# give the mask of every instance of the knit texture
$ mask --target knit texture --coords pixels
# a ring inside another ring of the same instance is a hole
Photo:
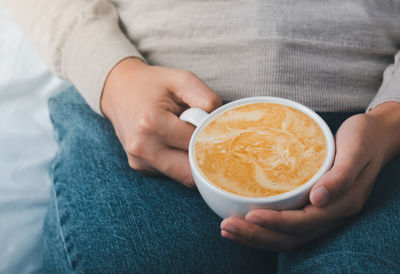
[[[221,96],[224,102],[244,97],[268,95],[288,98],[304,104],[317,111],[356,111],[370,108],[387,101],[400,101],[399,83],[400,79],[399,62],[393,62],[400,42],[400,1],[365,1],[361,0],[347,1],[332,0],[324,1],[303,0],[199,1],[155,0],[115,1],[101,0],[88,1],[80,0],[38,0],[28,3],[24,0],[3,0],[38,47],[43,57],[58,75],[71,81],[78,89],[94,110],[100,113],[99,101],[105,79],[113,66],[126,57],[135,56],[144,59],[150,64],[171,67],[193,71]]]

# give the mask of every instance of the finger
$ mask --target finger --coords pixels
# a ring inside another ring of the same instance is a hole
[[[352,140],[343,140],[339,138],[336,141],[337,150],[332,168],[320,178],[318,182],[313,187],[309,196],[311,202],[314,206],[321,207],[336,199],[351,186],[368,163],[368,161],[362,148],[357,147]]]
[[[321,226],[321,224],[325,225],[337,217],[333,214],[327,216],[326,212],[328,212],[325,208],[325,212],[319,208],[311,206],[308,206],[300,210],[291,210],[277,211],[265,209],[256,209],[251,211],[246,215],[245,219],[252,223],[268,229],[289,233],[299,234],[303,234],[304,232],[308,232]]]
[[[334,201],[342,195],[354,182],[363,170],[367,167],[367,163],[365,163],[365,166],[357,167],[354,166],[354,170],[347,166],[341,165],[343,164],[334,165],[331,170],[324,174],[318,182],[312,189],[310,193],[310,200],[313,205],[317,207],[325,206],[329,203]]]
[[[172,70],[169,72],[172,74],[170,78],[175,80],[170,85],[170,89],[177,97],[177,99],[181,101],[181,103],[185,104],[191,107],[197,107],[209,112],[214,110],[222,105],[222,101],[215,91],[211,89],[200,79],[193,73],[184,71]]]
[[[361,210],[361,205],[358,201],[354,201],[353,195],[345,195],[339,200],[324,207],[316,207],[312,205],[309,205],[302,209],[298,210],[289,210],[277,211],[266,209],[254,209],[247,214],[245,219],[252,223],[256,224],[265,228],[290,233],[299,234],[299,235],[311,233],[313,231],[327,231],[340,224]]]
[[[246,219],[249,222],[258,225],[268,231],[276,231],[282,233],[286,233],[291,236],[285,239],[283,246],[286,250],[295,248],[317,238],[331,230],[337,226],[345,223],[332,216],[316,214],[320,209],[315,207],[310,206],[310,210],[282,211],[283,212],[267,210],[254,210],[247,214]],[[332,219],[326,218],[328,217],[332,217]],[[315,212],[310,212],[315,210]]]
[[[270,251],[281,251],[277,249],[279,248],[273,247],[267,247],[267,245],[261,245],[261,243],[253,244],[255,243],[250,242],[243,238],[242,238],[224,230],[221,230],[221,236],[225,238],[236,242],[242,245],[248,246],[259,249]]]
[[[156,175],[160,175],[160,172],[146,163],[146,162],[136,157],[129,155],[128,156],[128,162],[130,167],[135,170],[142,174],[147,175],[151,175],[149,176]]]
[[[189,161],[187,152],[180,150],[170,148],[166,147],[160,147],[156,152],[159,156],[154,158],[149,164],[162,173],[185,185],[186,186],[191,188],[195,187],[193,177],[191,173]]]
[[[266,229],[240,218],[235,218],[231,217],[233,218],[228,218],[222,221],[221,226],[221,234],[222,236],[236,241],[242,244],[250,246],[261,249],[274,251],[285,250],[293,248],[296,244],[296,240],[293,235],[289,234]]]
[[[165,119],[163,120],[164,126],[161,127],[161,132],[160,134],[162,138],[163,143],[167,146],[175,148],[186,151],[188,150],[190,139],[195,129],[194,126],[179,119],[175,114],[166,111],[165,115]]]
[[[305,209],[301,210],[298,210],[294,213],[287,211],[279,211],[264,209],[256,209],[251,211],[246,215],[245,219],[250,222],[256,225],[272,230],[286,232],[290,233],[294,233],[300,230],[305,223],[309,223],[310,214],[305,214]]]

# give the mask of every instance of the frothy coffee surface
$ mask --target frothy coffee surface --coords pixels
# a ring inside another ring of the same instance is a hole
[[[219,114],[201,130],[196,139],[195,148],[195,156],[198,165],[202,172],[212,183],[225,190],[242,196],[253,197],[264,197],[278,194],[289,191],[308,181],[321,167],[326,157],[326,142],[323,132],[316,122],[303,113],[291,107],[270,103],[254,103],[230,109]]]

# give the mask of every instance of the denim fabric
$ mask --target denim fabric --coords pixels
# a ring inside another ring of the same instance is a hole
[[[71,89],[50,100],[51,118],[55,127],[60,150],[52,169],[53,191],[50,208],[45,221],[44,230],[44,268],[47,273],[191,273],[218,273],[273,272],[276,265],[276,255],[254,250],[221,238],[219,225],[221,220],[208,208],[197,191],[188,189],[173,180],[163,177],[146,177],[129,168],[125,154],[110,123],[93,112],[76,92]]]
[[[279,255],[279,268],[282,273],[394,273],[400,273],[400,157],[398,157],[387,165],[381,173],[376,182],[370,197],[359,216],[350,224],[334,231],[316,241],[293,252]]]
[[[170,179],[163,177],[146,177],[129,168],[125,154],[109,122],[92,112],[77,92],[70,88],[49,101],[49,106],[60,149],[59,153],[54,161],[52,171],[53,190],[51,204],[44,224],[44,268],[47,273],[254,273],[275,273],[277,261],[280,273],[352,273],[357,272],[388,273],[400,271],[400,233],[398,229],[400,222],[400,158],[393,161],[380,176],[371,197],[360,217],[350,224],[327,235],[291,253],[279,254],[279,261],[276,254],[254,250],[221,238],[219,227],[220,220],[204,203],[197,191],[187,189]],[[321,114],[334,131],[351,114]]]

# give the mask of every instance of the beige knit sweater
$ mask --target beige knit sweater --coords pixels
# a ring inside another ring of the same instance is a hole
[[[3,0],[17,21],[34,42],[44,59],[56,74],[72,82],[82,94],[94,110],[100,113],[99,101],[106,76],[115,64],[124,58],[134,56],[142,58],[151,64],[190,70],[194,72],[222,97],[224,102],[248,96],[270,95],[283,97],[298,101],[318,111],[349,111],[366,109],[387,101],[400,101],[400,55],[394,58],[400,47],[400,1],[329,0],[325,1],[303,0],[224,0],[205,1],[196,0]]]

